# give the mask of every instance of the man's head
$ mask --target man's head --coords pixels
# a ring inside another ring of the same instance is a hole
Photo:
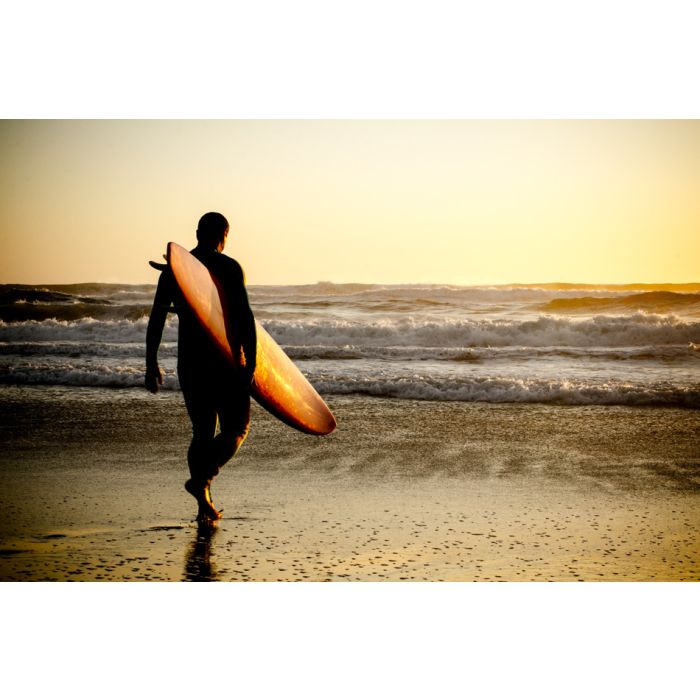
[[[222,214],[214,212],[210,212],[203,215],[199,221],[196,236],[199,243],[205,246],[221,251],[223,249],[229,229],[229,224],[226,218]]]

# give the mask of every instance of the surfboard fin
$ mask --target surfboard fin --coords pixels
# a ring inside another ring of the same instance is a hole
[[[160,263],[153,261],[149,261],[149,265],[153,268],[160,271],[164,271],[169,268],[168,267],[167,263]]]

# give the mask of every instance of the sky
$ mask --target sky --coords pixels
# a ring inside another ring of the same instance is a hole
[[[0,121],[0,283],[155,282],[156,274],[146,262],[161,259],[169,240],[193,248],[198,218],[207,211],[221,211],[232,225],[225,252],[242,262],[249,284],[299,284],[321,282],[488,284],[547,282],[626,283],[676,283],[700,281],[700,121],[442,121],[239,120],[221,121],[72,121]]]

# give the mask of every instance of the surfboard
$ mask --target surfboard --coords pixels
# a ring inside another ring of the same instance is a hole
[[[325,402],[288,356],[256,319],[257,348],[256,353],[256,367],[251,388],[251,396],[269,412],[285,423],[305,433],[316,435],[327,435],[336,428],[336,420]],[[234,357],[231,340],[235,339],[235,326],[224,310],[228,307],[223,286],[205,266],[180,245],[170,242],[167,251],[167,260],[177,283],[187,303],[214,344],[234,367],[239,362]]]

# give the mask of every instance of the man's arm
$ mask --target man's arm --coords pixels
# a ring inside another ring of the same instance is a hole
[[[158,393],[159,386],[163,384],[163,376],[159,366],[157,357],[168,312],[172,299],[172,291],[171,273],[166,269],[160,276],[148,324],[146,336],[146,363],[145,388],[152,393]]]
[[[238,266],[239,274],[236,275],[236,285],[231,298],[235,299],[238,340],[245,356],[245,379],[247,383],[251,382],[256,366],[256,355],[257,339],[254,315],[250,307],[245,284],[245,277],[242,269]]]

